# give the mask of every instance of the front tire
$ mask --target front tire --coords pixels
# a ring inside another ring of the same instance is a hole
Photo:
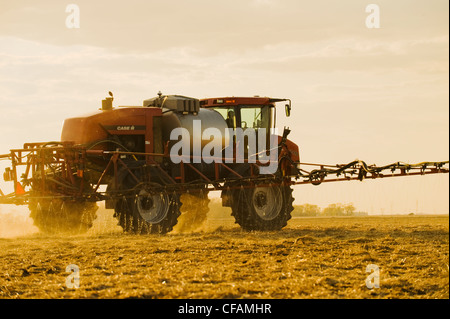
[[[268,185],[262,183],[256,185],[244,184],[232,191],[232,204],[231,202],[232,214],[237,222],[244,230],[251,231],[275,231],[280,230],[287,225],[287,221],[291,218],[291,213],[293,210],[293,204],[292,189],[287,185],[281,184],[278,180],[273,183]]]

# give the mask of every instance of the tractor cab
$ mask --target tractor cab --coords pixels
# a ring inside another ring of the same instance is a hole
[[[285,101],[289,102],[285,106],[286,116],[290,116],[291,102],[289,99],[284,99],[264,97],[254,96],[256,97],[228,97],[204,99],[200,100],[200,107],[215,110],[223,117],[229,129],[242,129],[243,133],[248,129],[254,130],[256,134],[255,141],[259,145],[260,133],[265,134],[266,150],[269,150],[273,147],[271,143],[272,135],[276,125],[276,114],[275,103]],[[248,140],[244,142],[244,155],[246,159],[256,154],[249,154]],[[237,145],[236,139],[233,137],[233,145]],[[294,147],[298,150],[297,146]],[[259,130],[264,129],[264,131]]]
[[[275,128],[276,121],[275,102],[289,101],[286,105],[286,115],[289,116],[290,112],[290,99],[279,99],[254,96],[256,97],[230,97],[220,98],[202,99],[200,102],[200,107],[213,109],[220,113],[225,120],[228,127],[233,129],[240,128],[244,129],[251,128],[255,130],[263,128],[270,133],[270,129]]]

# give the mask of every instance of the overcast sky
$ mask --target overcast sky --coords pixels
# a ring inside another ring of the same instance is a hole
[[[125,1],[0,1],[0,154],[21,146],[25,142],[59,140],[63,119],[97,110],[109,90],[115,94],[114,105],[141,105],[144,99],[154,97],[159,90],[166,94],[180,94],[199,98],[219,96],[266,96],[292,98],[292,116],[286,120],[281,109],[277,114],[278,127],[289,126],[292,130],[290,138],[299,145],[302,161],[335,164],[349,162],[357,158],[372,164],[382,165],[399,161],[410,162],[449,160],[449,33],[448,0],[418,1],[362,1],[236,0],[220,1],[203,0]],[[400,178],[396,179],[295,187],[296,204],[310,203],[322,206],[337,202],[353,202],[358,209],[373,212],[410,212],[449,213],[448,175]],[[380,28],[366,28],[366,5],[376,3],[380,10]],[[67,28],[67,4],[76,4],[80,11],[80,28]]]

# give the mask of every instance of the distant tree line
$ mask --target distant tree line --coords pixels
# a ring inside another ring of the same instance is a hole
[[[352,203],[346,204],[336,203],[338,204],[332,204],[323,209],[316,205],[310,204],[294,205],[294,209],[292,212],[292,216],[297,217],[306,216],[304,217],[321,216],[366,216],[369,214],[366,212],[362,212],[356,211],[355,207]],[[209,217],[220,218],[229,218],[231,214],[231,209],[227,207],[223,207],[220,199],[216,198],[211,198],[211,202],[209,204],[210,211],[208,214]]]
[[[357,212],[356,209],[352,203],[348,204],[335,203],[330,205],[323,209],[316,205],[310,204],[294,205],[294,211],[292,212],[292,216],[354,216],[369,215],[364,212]]]

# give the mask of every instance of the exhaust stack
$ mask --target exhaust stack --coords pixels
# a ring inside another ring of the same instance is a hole
[[[109,93],[110,97],[106,97],[103,101],[102,99],[102,110],[112,110],[113,107],[112,104],[114,97],[113,99],[113,95],[111,91],[109,91]]]

